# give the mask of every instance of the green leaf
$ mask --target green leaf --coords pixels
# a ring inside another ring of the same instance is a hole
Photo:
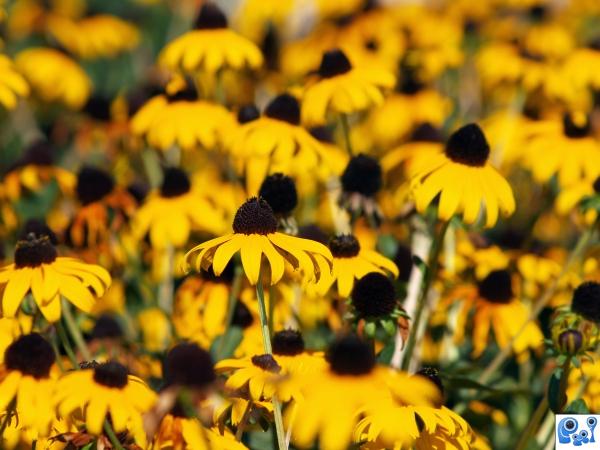
[[[365,324],[364,331],[366,335],[370,338],[373,338],[374,335],[376,330],[376,326],[375,322],[367,321]]]
[[[395,348],[395,344],[392,340],[392,342],[390,342],[386,345],[382,349],[377,356],[377,359],[378,363],[385,365],[389,365],[393,356]]]
[[[218,336],[213,342],[210,351],[215,361],[231,357],[235,350],[242,340],[243,334],[242,328],[237,326],[231,326],[224,335]]]
[[[564,413],[578,414],[589,414],[590,412],[587,406],[587,405],[583,399],[578,399],[574,401],[565,409]]]
[[[580,368],[581,366],[581,362],[579,358],[575,357],[574,356],[571,360],[571,364],[576,368]]]
[[[391,336],[396,334],[396,325],[394,321],[390,320],[382,320],[381,323],[383,328],[387,334]]]

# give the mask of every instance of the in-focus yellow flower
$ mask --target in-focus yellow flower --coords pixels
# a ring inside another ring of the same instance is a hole
[[[160,190],[150,194],[138,211],[134,218],[133,227],[135,235],[140,239],[148,233],[153,248],[163,249],[169,246],[181,247],[187,243],[190,233],[194,230],[204,230],[218,235],[225,227],[221,213],[206,199],[194,190],[186,173],[180,169],[174,168],[167,168],[164,173],[163,180]]]
[[[16,71],[14,63],[5,55],[0,54],[0,103],[6,108],[10,110],[16,107],[18,99],[29,95],[29,87],[23,76]]]
[[[438,218],[448,221],[455,214],[460,212],[465,223],[472,224],[478,219],[483,203],[486,213],[486,227],[495,226],[500,212],[507,216],[513,213],[516,205],[512,190],[508,182],[488,163],[489,145],[480,128],[475,124],[470,124],[461,128],[451,135],[446,145],[445,153],[432,158],[411,180],[411,188],[417,210],[422,214],[439,194]]]
[[[310,126],[326,124],[328,114],[349,114],[367,109],[382,104],[384,98],[382,90],[392,88],[395,82],[393,73],[380,69],[353,67],[345,54],[342,50],[337,49],[326,52],[323,56],[318,72],[318,79],[313,83],[308,84],[303,95],[302,116],[302,122]]]
[[[113,57],[119,53],[132,49],[139,44],[139,34],[137,28],[132,24],[118,17],[106,14],[99,14],[75,20],[61,15],[49,15],[46,26],[48,31],[63,47],[76,56],[89,59],[104,57]]]
[[[4,317],[14,318],[24,298],[30,292],[43,315],[50,322],[55,322],[61,318],[61,297],[64,297],[84,312],[91,312],[95,302],[95,297],[102,296],[111,282],[110,274],[100,266],[84,263],[76,259],[67,257],[58,257],[53,242],[52,232],[46,229],[26,230],[25,235],[17,243],[14,256],[14,263],[0,269],[0,285],[5,285],[2,300],[2,313]]]
[[[261,51],[255,44],[228,28],[227,19],[223,13],[215,4],[207,2],[202,5],[194,29],[175,39],[164,48],[159,57],[159,64],[171,70],[193,74],[202,71],[213,74],[222,69],[241,70],[245,68],[257,69],[261,66],[263,59]]]
[[[262,354],[236,359],[228,359],[220,361],[215,366],[216,373],[231,373],[225,383],[225,387],[241,395],[249,400],[259,401],[264,400],[270,400],[276,392],[276,381],[285,374],[280,366],[271,354]]]
[[[68,107],[76,110],[82,108],[88,99],[92,88],[91,80],[79,65],[73,60],[62,52],[51,48],[33,47],[22,51],[17,55],[15,60],[16,66],[26,79],[35,93],[42,101],[63,103]]]
[[[448,298],[448,302],[462,301],[455,329],[455,342],[459,343],[463,342],[469,316],[474,309],[472,330],[473,356],[478,358],[488,346],[489,334],[492,329],[499,348],[506,348],[513,338],[518,335],[513,344],[513,350],[518,360],[523,361],[529,358],[529,350],[540,350],[543,345],[543,336],[538,325],[529,319],[530,312],[528,306],[514,297],[511,274],[506,270],[491,271],[477,286],[462,286],[455,289]]]
[[[101,364],[95,363],[86,368],[66,373],[59,380],[57,384],[56,398],[59,413],[64,417],[68,417],[77,412],[84,414],[86,427],[89,432],[96,435],[101,434],[106,416],[110,414],[112,426],[117,433],[129,430],[137,437],[142,429],[142,414],[150,409],[156,400],[156,395],[140,378],[128,374],[127,369],[117,362],[111,361]],[[144,445],[144,441],[137,444]]]
[[[52,347],[38,333],[32,333],[20,337],[6,349],[4,357],[4,366],[0,371],[0,407],[1,411],[7,411],[10,403],[14,400],[19,423],[25,428],[31,428],[42,436],[49,436],[51,423],[55,417],[55,405],[54,398],[56,381],[50,377],[50,370],[55,361],[55,356]]]
[[[283,277],[286,261],[295,268],[301,270],[308,280],[324,281],[331,270],[330,262],[332,257],[328,248],[317,242],[292,236],[277,232],[278,222],[270,206],[263,199],[251,198],[238,209],[233,224],[233,233],[228,234],[200,244],[186,253],[187,264],[194,253],[198,252],[195,265],[197,270],[201,268],[207,270],[211,267],[217,277],[221,274],[235,253],[240,252],[244,271],[251,284],[257,284],[261,273],[263,254],[267,263],[265,267],[270,269],[270,284],[274,285]]]
[[[354,285],[355,280],[359,279],[372,272],[376,272],[395,277],[398,277],[399,273],[398,268],[393,261],[373,250],[365,249],[361,248],[360,244],[354,235],[348,234],[344,235],[339,235],[331,239],[329,243],[329,248],[333,256],[333,265],[331,282],[325,286],[328,290],[337,281],[337,291],[339,296],[346,299],[350,294]]]

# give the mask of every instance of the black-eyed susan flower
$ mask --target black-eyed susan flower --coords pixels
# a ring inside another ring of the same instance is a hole
[[[83,412],[86,427],[89,432],[95,435],[101,434],[106,417],[110,414],[112,427],[118,433],[128,430],[137,436],[142,428],[142,414],[150,409],[156,400],[156,394],[139,378],[129,374],[126,368],[117,362],[111,361],[104,363],[89,363],[85,368],[66,373],[57,382],[56,400],[59,413],[64,417],[68,417],[77,412]],[[144,446],[144,441],[138,443]]]
[[[328,114],[349,114],[368,109],[381,104],[384,98],[381,90],[392,88],[395,83],[395,76],[386,70],[360,67],[353,68],[348,58],[342,50],[337,49],[326,52],[323,56],[318,72],[319,79],[306,87],[302,101],[302,121],[310,126],[326,124]]]
[[[263,354],[259,355],[249,356],[238,359],[228,359],[220,361],[214,366],[217,373],[231,373],[224,386],[250,400],[258,401],[265,400],[270,400],[276,392],[276,383],[280,377],[284,375],[282,368],[273,356],[269,354]]]
[[[48,18],[46,26],[47,30],[60,44],[64,48],[72,54],[81,58],[90,59],[104,57],[113,57],[122,52],[135,48],[139,42],[139,32],[134,25],[118,17],[107,14],[101,14],[93,15],[79,19],[74,19],[61,15],[55,14]]]
[[[302,448],[308,448],[318,439],[320,448],[327,450],[342,450],[347,448],[353,437],[353,431],[360,418],[361,409],[370,402],[374,404],[384,404],[390,397],[390,391],[392,384],[395,390],[394,395],[407,404],[432,404],[438,397],[437,388],[429,381],[377,366],[372,347],[352,334],[335,340],[329,348],[327,355],[329,366],[326,370],[313,375],[304,383],[303,400],[296,403],[295,407],[287,410],[285,416],[287,426],[292,428],[292,441]]]
[[[473,356],[477,357],[481,355],[488,345],[490,331],[493,330],[496,342],[500,348],[505,348],[516,337],[512,345],[512,349],[520,361],[528,359],[530,350],[540,349],[543,344],[543,336],[537,324],[529,319],[530,310],[525,304],[515,297],[513,290],[513,281],[510,273],[506,270],[496,270],[491,272],[476,286],[457,287],[448,298],[451,302],[462,301],[455,329],[455,342],[463,342],[468,319],[474,310],[472,334]]]
[[[345,298],[350,295],[356,279],[359,279],[371,272],[376,272],[397,277],[399,273],[396,265],[392,261],[375,251],[361,248],[360,244],[354,235],[349,234],[347,235],[339,235],[333,238],[329,242],[329,248],[333,257],[333,265],[331,282],[328,287],[337,281],[337,292],[340,297]]]
[[[5,55],[0,55],[0,102],[5,108],[10,110],[15,108],[19,98],[26,97],[29,93],[29,87],[23,76],[16,71],[14,63]]]
[[[339,202],[351,215],[354,220],[360,216],[365,216],[372,224],[377,225],[381,222],[382,214],[376,202],[375,197],[381,188],[383,183],[382,170],[380,164],[376,159],[364,154],[360,154],[351,158],[341,176],[342,191]]]
[[[529,144],[524,147],[523,165],[531,170],[536,181],[541,182],[547,182],[552,176],[556,175],[560,186],[565,187],[579,182],[583,180],[593,180],[600,175],[600,144],[594,136],[590,117],[582,112],[564,114],[562,120],[551,120],[548,127],[531,138]],[[570,151],[565,151],[566,147]]]
[[[159,57],[159,64],[174,71],[182,71],[186,73],[206,72],[210,74],[214,74],[221,69],[241,70],[245,68],[257,69],[262,65],[263,58],[259,48],[255,44],[228,28],[227,19],[221,10],[214,3],[206,2],[201,8],[195,23],[194,29],[177,38],[166,46]]]
[[[571,310],[585,319],[596,323],[600,323],[600,283],[593,281],[589,281],[581,284],[574,290],[571,305]]]
[[[285,230],[294,235],[297,231],[297,226],[291,214],[297,205],[298,201],[298,195],[295,182],[292,178],[280,173],[267,176],[261,185],[259,191],[259,197],[265,200],[271,207],[281,226]]]
[[[55,49],[39,47],[32,47],[24,50],[17,54],[15,61],[16,66],[30,85],[35,95],[45,102],[55,102],[64,104],[69,108],[77,110],[83,107],[89,96],[92,89],[91,80],[79,65],[67,55]]]
[[[84,312],[90,312],[95,302],[95,297],[102,296],[111,282],[110,274],[100,266],[85,263],[73,258],[59,257],[55,246],[55,238],[49,228],[30,230],[26,228],[15,246],[14,263],[0,269],[0,285],[4,286],[2,301],[2,313],[4,317],[14,318],[26,294],[31,293],[37,305],[44,316],[49,322],[55,322],[61,318],[61,297],[64,297]]]
[[[240,252],[244,271],[251,284],[256,285],[261,274],[262,256],[264,255],[267,263],[266,267],[270,268],[270,284],[275,284],[283,277],[286,261],[295,268],[300,269],[309,280],[317,280],[326,279],[330,269],[331,253],[323,244],[277,232],[277,220],[270,206],[264,200],[257,198],[250,198],[239,208],[233,222],[233,233],[202,243],[186,253],[186,263],[190,261],[196,252],[195,266],[198,270],[211,268],[217,276],[221,274],[235,253]],[[314,255],[321,256],[317,259]]]
[[[164,172],[163,179],[160,190],[150,193],[135,215],[133,225],[134,233],[140,238],[148,234],[153,248],[163,249],[170,245],[180,247],[187,243],[190,233],[194,230],[200,230],[218,234],[225,228],[221,212],[205,198],[193,189],[188,176],[183,170],[175,168],[167,168]]]
[[[31,428],[41,436],[49,436],[51,423],[55,415],[55,405],[54,398],[56,381],[50,377],[50,370],[55,361],[54,351],[48,342],[37,333],[22,335],[6,349],[4,356],[4,366],[1,371],[0,380],[0,409],[10,414],[11,404],[14,400],[17,415],[24,428]]]
[[[475,124],[469,124],[459,129],[451,135],[446,145],[445,153],[431,158],[411,180],[411,188],[417,210],[422,213],[439,194],[438,218],[448,221],[455,213],[462,213],[463,220],[470,224],[477,220],[483,205],[486,212],[486,226],[491,227],[496,224],[500,212],[507,217],[515,211],[515,202],[512,190],[508,182],[488,163],[489,145],[480,128]]]
[[[579,206],[584,216],[585,222],[589,224],[593,223],[597,216],[597,212],[595,208],[591,207],[595,202],[595,200],[600,192],[600,176],[593,180],[582,180],[566,186],[561,190],[556,198],[555,205],[555,209],[558,214],[564,215],[568,215],[578,210]]]

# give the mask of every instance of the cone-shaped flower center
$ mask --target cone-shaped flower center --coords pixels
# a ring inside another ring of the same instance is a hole
[[[496,270],[491,272],[479,283],[478,287],[479,295],[483,298],[493,303],[505,304],[510,302],[513,297],[512,282],[510,273],[506,270]]]
[[[439,371],[433,367],[428,366],[423,368],[416,372],[416,375],[421,376],[426,378],[432,382],[437,386],[439,390],[442,395],[444,394],[444,387],[441,379],[439,375]]]
[[[278,120],[287,122],[293,125],[300,125],[300,106],[298,100],[290,94],[281,94],[273,99],[267,106],[264,113],[267,117]]]
[[[201,8],[195,23],[194,28],[198,30],[205,29],[214,29],[227,28],[228,24],[227,19],[225,15],[218,6],[213,3],[205,3]]]
[[[590,135],[591,127],[589,119],[586,114],[580,113],[574,114],[565,114],[563,117],[563,130],[565,135],[571,138],[577,139],[586,137]]]
[[[93,328],[91,335],[92,339],[112,339],[121,338],[123,335],[123,331],[120,324],[114,317],[110,315],[104,314],[98,318]]]
[[[265,200],[269,204],[276,215],[288,216],[296,206],[298,201],[297,191],[294,180],[290,177],[279,173],[277,173],[266,177],[261,186],[259,192],[259,196]]]
[[[261,198],[253,197],[245,202],[237,211],[233,223],[233,229],[235,233],[248,235],[253,234],[260,234],[265,235],[275,233],[277,229],[277,220],[270,205],[266,201]]]
[[[343,191],[349,193],[358,193],[366,197],[372,197],[381,189],[383,180],[381,166],[377,160],[364,154],[360,154],[352,158],[349,162],[342,175],[341,180]]]
[[[417,142],[434,142],[439,143],[443,142],[443,137],[441,131],[428,122],[427,122],[422,124],[415,128],[410,137],[410,141]]]
[[[360,246],[359,242],[354,235],[348,234],[344,234],[333,237],[329,242],[329,248],[333,256],[337,258],[349,258],[354,257],[358,255],[360,251]]]
[[[211,355],[196,344],[192,343],[182,343],[172,348],[167,355],[164,365],[164,372],[165,382],[169,385],[181,385],[202,388],[213,382],[216,378]]]
[[[376,364],[375,356],[371,345],[361,339],[357,335],[350,334],[337,339],[329,347],[326,357],[330,365],[331,370],[339,375],[362,375],[370,373]]]
[[[166,169],[164,172],[163,181],[161,187],[161,196],[168,198],[176,197],[185,194],[190,191],[191,185],[189,178],[183,170],[171,167]]]
[[[396,306],[396,296],[395,289],[391,281],[383,274],[377,272],[373,272],[367,274],[356,282],[353,288],[351,296],[353,305],[359,316],[365,318],[369,317],[378,318],[386,316],[392,313]]]
[[[273,354],[292,356],[302,353],[304,351],[305,345],[302,335],[299,331],[290,329],[276,332],[272,340]]]
[[[125,366],[115,361],[105,362],[94,367],[94,373],[93,377],[96,382],[107,387],[120,389],[126,386],[128,382],[128,372]]]
[[[571,307],[572,311],[580,315],[589,320],[600,323],[600,283],[592,281],[588,281],[578,286],[573,295]]]
[[[596,178],[593,184],[593,188],[595,193],[598,194],[600,193],[600,177]]]
[[[253,104],[249,104],[241,107],[238,111],[237,117],[238,123],[243,124],[256,120],[260,117],[260,113],[257,107]]]
[[[329,78],[346,73],[352,69],[352,66],[349,60],[343,51],[339,49],[334,49],[324,53],[318,70],[319,75],[323,78]]]
[[[480,127],[476,124],[472,123],[464,126],[453,133],[450,137],[446,145],[446,156],[455,162],[475,167],[485,165],[489,156],[490,148],[488,143]]]
[[[33,231],[27,235],[26,239],[17,242],[14,254],[14,260],[16,268],[33,267],[38,267],[43,264],[49,264],[55,261],[57,256],[57,252],[48,235],[37,236]]]
[[[268,354],[264,354],[262,355],[257,355],[252,357],[251,360],[254,365],[266,371],[274,373],[278,373],[281,371],[281,367],[273,357],[272,355]]]
[[[84,206],[100,200],[113,191],[115,183],[113,179],[109,173],[93,167],[85,166],[78,172],[76,190],[78,199]]]
[[[55,355],[49,343],[40,335],[36,333],[32,333],[20,337],[10,345],[7,348],[4,355],[5,361],[5,365],[8,370],[17,370],[24,374],[32,376],[36,378],[48,378],[50,370],[55,360]]]

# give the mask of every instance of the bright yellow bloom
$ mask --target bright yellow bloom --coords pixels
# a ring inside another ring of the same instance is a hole
[[[162,352],[166,350],[171,340],[171,325],[165,313],[159,308],[153,307],[144,310],[136,317],[141,331],[144,344],[144,348],[151,352]]]
[[[285,373],[272,355],[268,354],[249,356],[239,359],[228,359],[220,361],[215,366],[216,373],[231,373],[225,383],[225,387],[240,394],[249,400],[259,401],[264,400],[270,400],[276,392],[276,383]]]
[[[0,54],[0,103],[9,110],[15,108],[19,97],[25,97],[29,95],[29,87],[23,76],[16,71],[14,64],[7,56]]]

